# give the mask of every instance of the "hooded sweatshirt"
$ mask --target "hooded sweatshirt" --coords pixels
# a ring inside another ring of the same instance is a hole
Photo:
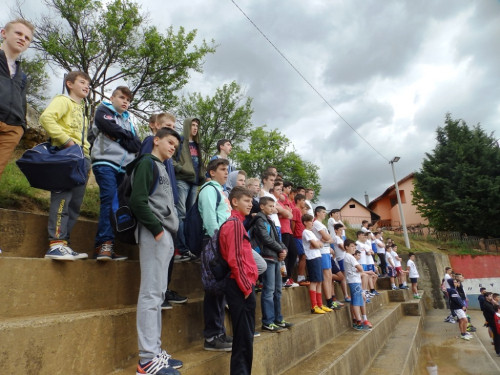
[[[459,310],[463,308],[464,306],[463,300],[461,298],[458,292],[455,288],[454,284],[454,280],[451,278],[447,280],[448,286],[447,290],[450,300],[450,309],[455,310]]]
[[[6,56],[4,51],[0,49],[0,121],[13,126],[21,126],[26,131],[26,112],[27,106],[26,102],[27,82],[26,75],[22,72],[20,62],[16,60],[16,74],[11,78],[10,72]]]
[[[132,161],[126,168],[127,174],[132,176],[132,191],[129,202],[129,206],[138,221],[143,225],[155,236],[166,229],[175,237],[177,232],[179,223],[177,214],[175,209],[173,195],[169,177],[164,165],[158,158],[151,154],[145,154]],[[153,171],[151,160],[155,163],[159,171],[159,176],[158,181],[153,181]],[[149,195],[152,185],[158,183],[153,193]]]
[[[202,155],[199,143],[200,137],[200,128],[198,132],[191,143],[189,140],[191,132],[191,124],[193,120],[200,120],[194,117],[190,117],[185,120],[183,126],[183,136],[181,136],[181,143],[173,161],[175,171],[177,180],[183,181],[197,185],[202,185],[205,181],[205,169],[202,164]],[[191,147],[195,150],[197,150],[197,157],[191,154]],[[198,167],[193,163],[193,159],[197,160]]]
[[[82,105],[77,103],[71,98],[65,95],[57,95],[51,102],[39,118],[40,123],[50,137],[52,146],[61,147],[72,141],[76,144],[82,145],[82,134],[83,126],[87,127],[87,122],[85,118]],[[90,145],[84,134],[84,152],[85,156],[89,157]]]
[[[130,163],[135,157],[141,146],[141,141],[137,135],[137,131],[130,118],[129,112],[118,113],[111,103],[102,102],[97,108],[94,119],[94,123],[91,130],[95,138],[91,153],[92,165],[105,165],[111,167],[120,173],[124,173],[126,165]]]
[[[227,181],[225,187],[227,192],[230,193],[233,187],[234,188],[236,186],[238,174],[239,174],[239,170],[235,170],[237,171],[230,172],[228,175]]]

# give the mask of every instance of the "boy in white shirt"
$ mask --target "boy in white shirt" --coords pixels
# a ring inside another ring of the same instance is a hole
[[[408,272],[402,269],[401,265],[402,259],[397,253],[397,245],[393,243],[391,253],[395,266],[398,279],[399,283],[399,289],[407,289],[406,282],[406,278],[405,276]]]
[[[327,303],[327,307],[331,309],[340,309],[340,306],[333,304],[332,281],[332,254],[334,252],[330,245],[334,242],[326,227],[322,222],[326,216],[326,208],[322,206],[317,206],[314,211],[315,215],[312,231],[323,244],[322,248],[320,249],[322,260],[323,282],[323,290]],[[335,264],[336,273],[340,271]]]
[[[334,248],[335,255],[339,268],[342,273],[344,277],[341,281],[341,286],[344,296],[345,302],[352,302],[347,289],[347,285],[345,277],[344,259],[345,257],[344,240],[341,238],[344,232],[344,228],[343,224],[334,224],[335,239]]]
[[[390,277],[391,287],[392,290],[396,290],[398,289],[395,284],[396,270],[395,264],[392,255],[392,247],[388,246],[386,249],[386,259],[388,266],[388,276]]]
[[[351,294],[351,304],[350,308],[353,321],[353,327],[358,330],[371,330],[371,325],[367,319],[366,314],[366,310],[364,304],[363,291],[361,285],[361,274],[363,274],[363,269],[354,256],[355,253],[360,254],[359,250],[356,250],[356,245],[353,240],[347,239],[344,243],[344,247],[346,251],[344,259],[344,263],[346,278]],[[361,315],[363,311],[365,315]]]
[[[341,224],[343,228],[342,231],[340,238],[341,237],[344,242],[346,238],[345,233],[345,227],[343,223],[340,218],[340,210],[338,209],[332,209],[329,214],[328,224],[328,228],[329,232],[333,235],[335,232],[334,226],[337,224]]]
[[[323,243],[317,239],[316,235],[312,231],[314,218],[308,214],[304,214],[302,217],[302,222],[305,228],[302,234],[302,242],[306,258],[306,264],[310,281],[309,290],[311,305],[311,313],[317,314],[334,311],[323,305],[322,301],[321,286],[323,281],[322,262],[320,249],[323,247]]]
[[[361,231],[358,231],[357,234],[358,241],[356,241],[356,248],[360,253],[360,258],[359,262],[363,269],[364,273],[362,276],[362,284],[364,292],[367,298],[366,303],[371,303],[370,297],[381,294],[376,291],[374,287],[377,277],[376,273],[368,269],[367,260],[367,253],[371,252],[371,248],[366,242],[367,237],[365,232]]]
[[[414,262],[415,258],[415,254],[411,251],[409,254],[409,259],[407,263],[407,272],[408,270],[410,280],[412,284],[412,289],[413,295],[415,299],[419,299],[421,298],[418,293],[418,281],[419,275],[418,271]]]
[[[380,262],[381,273],[381,277],[387,277],[387,270],[386,253],[385,246],[383,242],[380,238],[381,237],[380,233],[376,232],[375,234],[374,232],[375,239],[374,241],[376,246],[377,252]]]

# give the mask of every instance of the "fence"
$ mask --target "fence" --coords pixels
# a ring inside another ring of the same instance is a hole
[[[435,238],[442,242],[459,242],[467,247],[471,249],[479,249],[484,251],[493,252],[500,252],[500,238],[484,238],[476,236],[469,236],[466,234],[462,234],[459,232],[451,232],[433,231],[429,234]]]

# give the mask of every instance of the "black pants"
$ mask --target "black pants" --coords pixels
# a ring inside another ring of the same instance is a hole
[[[379,258],[381,263],[380,264],[382,275],[384,275],[388,272],[386,271],[387,265],[386,260],[385,253],[379,253],[377,254]]]
[[[295,240],[292,234],[282,233],[282,240],[288,250],[287,256],[285,260],[285,264],[287,273],[285,280],[292,277],[292,273],[294,268],[298,252],[296,245]]]
[[[244,375],[251,374],[253,357],[253,347],[255,324],[256,299],[254,289],[246,299],[234,279],[229,279],[226,286],[226,297],[229,307],[233,331],[233,340],[230,367],[230,375]]]
[[[493,339],[495,351],[498,354],[500,354],[500,332],[497,331],[497,329],[496,325],[494,321],[488,321],[488,324],[493,334]]]

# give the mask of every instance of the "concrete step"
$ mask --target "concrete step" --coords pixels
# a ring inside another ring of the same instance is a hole
[[[327,342],[319,349],[296,365],[292,364],[279,374],[294,375],[330,375],[359,374],[364,371],[374,357],[378,348],[382,347],[393,331],[393,327],[403,316],[400,304],[396,303],[392,303],[383,307],[374,313],[368,313],[368,317],[373,326],[372,331],[367,332],[354,330],[351,326],[339,336],[333,338]]]
[[[0,286],[0,300],[9,302],[0,304],[0,319],[6,318],[70,312],[103,308],[113,309],[136,304],[140,281],[140,267],[138,261],[102,262],[91,260],[84,260],[72,262],[60,262],[44,259],[10,257],[0,259]],[[171,288],[182,295],[195,296],[201,296],[203,292],[200,267],[200,263],[185,262],[175,264],[172,277]]]
[[[422,339],[423,325],[423,317],[417,316],[403,316],[397,324],[393,328],[393,332],[388,339],[373,361],[363,373],[363,375],[389,374],[394,375],[412,375],[417,365],[418,357]]]
[[[47,230],[48,216],[46,215],[4,209],[0,209],[0,231],[1,235],[0,244],[2,251],[1,257],[23,257],[42,258],[48,249],[48,237]],[[88,220],[79,219],[72,230],[70,247],[77,252],[87,253],[92,257],[94,246],[94,240],[97,229],[97,222]],[[117,253],[129,256],[130,260],[139,260],[138,246],[134,246],[118,243],[115,247]]]
[[[287,368],[306,357],[326,343],[352,328],[349,310],[345,309],[322,315],[315,315],[308,313],[303,313],[286,318],[296,325],[288,330],[279,334],[263,332],[260,337],[255,338],[254,345],[254,357],[252,373],[257,374],[280,374],[283,368]],[[217,353],[205,351],[202,344],[183,351],[173,352],[169,351],[175,358],[184,361],[184,366],[181,371],[183,375],[224,375],[229,374],[230,353]],[[369,314],[379,314],[375,311],[383,311],[381,315],[398,308],[395,304],[388,308],[382,307],[383,302],[387,300],[387,296],[384,292],[382,296],[375,297],[376,303],[369,304],[367,307]],[[136,364],[125,369],[116,371],[112,374],[129,375],[135,374]],[[361,332],[352,332],[356,335]]]

